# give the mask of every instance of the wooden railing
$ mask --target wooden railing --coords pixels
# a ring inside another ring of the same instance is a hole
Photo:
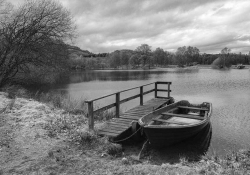
[[[164,82],[159,81],[155,82],[132,88],[121,91],[104,96],[90,100],[85,101],[86,104],[87,102],[88,108],[88,114],[87,112],[88,119],[89,129],[93,130],[94,128],[94,114],[97,112],[103,111],[109,109],[113,107],[115,107],[116,111],[116,117],[119,118],[120,110],[120,104],[124,103],[128,101],[132,100],[136,98],[140,98],[140,105],[143,105],[143,96],[152,92],[155,92],[155,98],[163,98],[159,96],[158,96],[157,92],[159,91],[166,92],[168,93],[167,97],[170,97],[170,92],[171,92],[170,88],[171,82]],[[96,101],[108,97],[112,96],[115,95],[115,103],[110,104],[98,109],[94,110],[94,101]],[[140,93],[136,95],[120,100],[120,94],[124,92],[136,89],[139,88],[140,88]],[[148,86],[153,84],[155,84],[155,87],[152,89],[144,92],[143,89],[143,87]],[[166,84],[168,85],[168,89],[158,89],[158,84]]]

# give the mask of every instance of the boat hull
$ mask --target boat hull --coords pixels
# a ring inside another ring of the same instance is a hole
[[[152,112],[152,113],[146,115],[139,119],[139,123],[143,130],[143,132],[146,136],[150,143],[154,147],[162,147],[171,145],[180,142],[189,138],[199,133],[203,128],[207,126],[210,121],[210,119],[212,112],[212,104],[205,102],[201,104],[195,105],[197,104],[191,104],[187,101],[183,100],[169,105],[169,106],[164,107]],[[206,110],[206,112],[194,115],[185,115],[188,111],[184,111],[190,109],[195,110],[199,110],[201,111]],[[164,115],[172,116],[174,117],[169,117],[164,119]],[[187,123],[188,121],[183,119],[183,117],[188,119],[191,123]],[[175,110],[175,112],[171,113],[172,110]],[[181,114],[183,111],[184,115]],[[182,106],[187,105],[189,106]]]
[[[192,126],[193,127],[174,128],[158,128],[144,127],[143,130],[151,145],[151,146],[156,147],[162,147],[167,146],[180,142],[189,138],[195,135],[201,131],[208,123],[209,122],[205,122],[200,125]]]

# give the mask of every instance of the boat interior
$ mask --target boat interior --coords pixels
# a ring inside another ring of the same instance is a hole
[[[148,125],[167,125],[172,126],[189,125],[198,123],[204,120],[208,114],[209,110],[209,107],[207,103],[204,103],[200,105],[191,105],[191,104],[187,102],[186,104],[182,104],[174,106],[172,109],[168,110],[162,111],[150,119],[152,120],[148,122]]]

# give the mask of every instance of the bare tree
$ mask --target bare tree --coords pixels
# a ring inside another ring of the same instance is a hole
[[[11,13],[8,20],[2,20],[2,26],[0,29],[1,38],[0,43],[0,87],[1,87],[12,80],[18,72],[29,71],[30,67],[39,66],[51,66],[55,67],[59,65],[67,59],[67,48],[65,41],[69,40],[73,36],[74,30],[74,26],[69,12],[61,5],[59,3],[52,0],[35,0],[33,1],[28,1],[23,5]]]

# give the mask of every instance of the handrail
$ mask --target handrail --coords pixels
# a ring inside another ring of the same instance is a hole
[[[158,82],[154,82],[132,88],[127,89],[114,93],[110,94],[100,97],[91,100],[87,100],[84,102],[88,104],[88,114],[87,112],[88,117],[89,129],[93,130],[94,128],[94,113],[109,109],[113,107],[117,108],[116,109],[116,116],[118,119],[119,115],[120,109],[120,104],[121,104],[136,98],[140,98],[140,105],[143,105],[143,96],[149,93],[154,92],[155,92],[155,98],[164,98],[157,95],[157,91],[168,92],[168,97],[170,97],[170,92],[171,92],[170,88],[171,82],[157,81]],[[97,109],[94,112],[94,106],[93,102],[107,97],[111,96],[113,95],[117,96],[114,98],[116,99],[115,103],[112,103],[101,108]],[[139,88],[140,88],[140,93],[124,99],[120,100],[120,94],[124,92],[136,89]],[[143,92],[143,88],[144,86],[153,85],[151,84],[155,84],[155,86],[153,89]],[[158,89],[157,85],[159,84],[166,84],[168,85],[168,89]]]
[[[142,87],[150,85],[155,83],[154,81],[153,83],[149,83],[141,86],[136,86],[138,87],[131,88],[124,90],[120,91],[110,94],[96,98],[91,100],[87,100],[85,101],[86,103],[96,101],[110,96],[114,95],[118,93],[126,92],[127,91],[136,89]]]

